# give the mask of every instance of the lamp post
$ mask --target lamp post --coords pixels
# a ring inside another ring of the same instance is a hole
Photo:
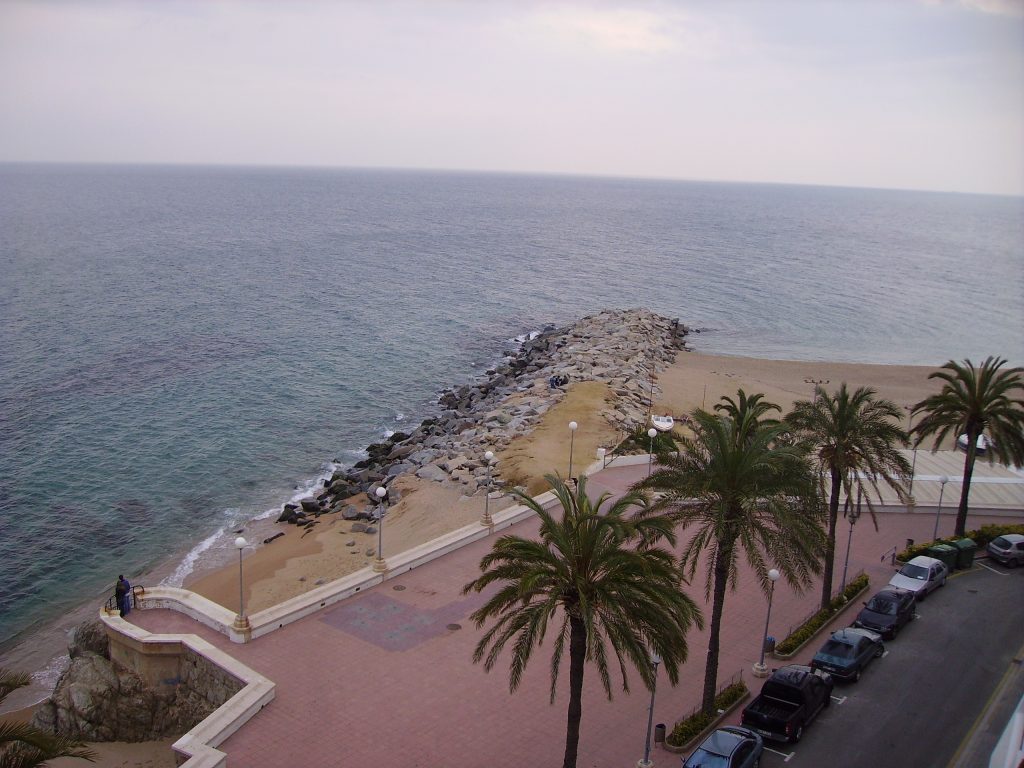
[[[768,603],[768,608],[764,633],[762,639],[759,662],[753,666],[753,674],[757,677],[767,677],[768,674],[767,667],[764,662],[768,633],[775,583],[780,578],[780,572],[774,568],[769,570],[767,575],[770,581],[770,587]]]
[[[494,525],[489,512],[489,499],[491,491],[491,468],[494,455],[492,451],[489,450],[484,453],[484,461],[486,469],[485,509],[481,524],[490,528]]]
[[[908,506],[915,506],[916,502],[913,496],[913,489],[916,470],[917,444],[915,443],[912,450],[912,468],[909,482],[908,495],[909,497]],[[904,406],[909,410],[908,435],[912,432],[913,426],[913,418],[914,412],[912,406]]]
[[[602,469],[606,468],[606,458],[607,450],[603,447],[599,447],[597,450],[597,457],[601,460],[602,464]]]
[[[234,545],[237,549],[239,554],[239,611],[234,622],[234,629],[240,632],[245,632],[251,629],[249,618],[245,615],[244,604],[243,574],[242,559],[243,550],[248,544],[244,537],[239,536],[234,541]]]
[[[374,493],[378,500],[378,540],[377,555],[373,565],[373,571],[380,573],[387,571],[387,565],[383,557],[382,546],[382,539],[383,521],[386,503],[385,499],[387,494],[387,490],[382,484],[375,489]]]
[[[940,484],[940,495],[936,513],[935,524],[933,534],[933,541],[937,540],[937,535],[939,523],[939,516],[941,512],[943,495],[945,485],[949,482],[949,478],[944,475],[939,478]]]
[[[637,763],[637,768],[650,768],[652,764],[650,760],[652,726],[658,668],[661,662],[660,656],[652,650],[650,653],[650,661],[653,669],[651,693],[651,699],[650,704],[644,755],[643,759]]]
[[[657,430],[653,427],[648,430],[647,434],[649,438],[649,453],[648,476],[649,478],[651,474],[653,462],[653,443],[654,439],[657,434]]]
[[[861,511],[862,488],[858,486],[858,491],[856,507],[848,510],[847,515],[850,525],[848,541],[840,590],[841,594],[845,588],[847,576],[850,548],[851,547],[854,525],[859,518]]]
[[[578,426],[577,421],[570,421],[568,425],[570,432],[570,444],[568,480],[572,480],[573,451],[574,447],[574,436]]]

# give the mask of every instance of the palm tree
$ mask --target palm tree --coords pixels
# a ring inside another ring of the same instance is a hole
[[[897,404],[885,399],[878,399],[875,389],[860,387],[851,393],[844,381],[834,394],[829,394],[821,387],[816,387],[814,401],[797,401],[785,420],[813,446],[822,471],[829,475],[830,484],[828,510],[828,523],[820,606],[826,609],[831,599],[838,513],[842,491],[851,499],[854,488],[863,494],[876,529],[877,521],[869,490],[880,498],[878,482],[882,481],[896,491],[901,500],[905,500],[904,480],[910,475],[911,466],[897,447],[907,443],[907,433],[898,425],[902,412]]]
[[[747,399],[741,391],[738,403],[728,399],[718,409],[724,414],[717,416],[698,408],[692,415],[693,436],[681,438],[678,455],[659,455],[661,468],[637,486],[656,489],[665,494],[653,507],[671,509],[673,517],[683,528],[696,527],[695,535],[683,551],[681,564],[692,578],[704,553],[708,552],[705,599],[712,599],[712,608],[702,703],[703,713],[712,714],[717,682],[721,623],[727,587],[735,588],[741,551],[754,570],[762,588],[767,595],[769,566],[773,563],[797,590],[810,585],[812,575],[820,570],[819,560],[823,539],[815,476],[802,446],[779,443],[789,426],[760,417],[779,406],[761,402],[759,394]]]
[[[43,731],[27,723],[0,722],[0,764],[6,768],[32,768],[45,765],[45,762],[61,757],[74,757],[93,762],[97,756],[80,742]],[[30,679],[28,675],[0,668],[0,705],[13,690],[29,685]]]
[[[990,463],[997,457],[1001,462],[1019,467],[1024,463],[1024,401],[1018,393],[1024,392],[1024,369],[1018,367],[1000,370],[1006,363],[1006,359],[989,356],[977,369],[968,358],[959,364],[951,360],[928,376],[943,381],[941,391],[915,404],[913,412],[925,414],[912,430],[918,445],[931,435],[936,436],[932,451],[936,451],[945,437],[952,432],[954,438],[965,433],[967,441],[961,494],[954,535],[962,537],[965,532],[970,488],[977,451],[978,436],[986,432],[989,439],[988,459]]]
[[[608,646],[617,660],[624,691],[628,692],[627,661],[636,668],[648,690],[655,684],[649,652],[660,655],[671,683],[678,683],[678,668],[687,658],[686,634],[693,625],[704,627],[700,610],[680,588],[682,577],[671,551],[656,546],[660,540],[675,544],[672,519],[653,513],[642,494],[629,493],[602,511],[608,493],[593,503],[586,494],[586,477],[581,477],[573,491],[557,475],[546,476],[561,506],[561,516],[555,517],[526,494],[516,492],[522,502],[540,517],[540,541],[511,535],[501,536],[481,562],[482,575],[465,586],[462,593],[479,592],[496,583],[500,589],[470,616],[480,628],[489,618],[497,620],[476,645],[473,660],[491,671],[505,645],[513,641],[508,688],[515,692],[535,646],[541,645],[551,624],[554,632],[550,695],[553,704],[560,666],[567,639],[569,647],[569,700],[563,768],[576,766],[585,661],[595,663],[606,694],[612,699]]]

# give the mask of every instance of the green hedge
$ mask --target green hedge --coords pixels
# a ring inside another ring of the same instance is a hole
[[[820,628],[826,624],[844,607],[848,604],[852,597],[868,585],[868,578],[866,574],[862,574],[848,584],[841,594],[832,599],[828,608],[820,611],[813,615],[784,640],[777,644],[775,649],[778,654],[788,654],[792,653],[817,632]]]
[[[624,455],[641,453],[645,454],[649,452],[651,445],[651,438],[647,435],[648,427],[642,426],[637,428],[614,449],[613,453]],[[674,453],[677,449],[675,441],[671,432],[659,432],[653,440],[654,454],[667,453]]]
[[[977,545],[979,550],[984,549],[989,542],[1002,535],[1009,533],[1024,534],[1024,524],[992,524],[983,526],[979,529],[966,532],[965,537],[973,540]],[[905,562],[919,555],[926,555],[929,548],[937,544],[948,544],[958,540],[957,536],[950,538],[943,538],[914,545],[896,554],[896,559]]]
[[[713,715],[706,715],[699,711],[694,714],[676,723],[667,740],[675,746],[682,746],[695,738],[717,718],[717,714]],[[724,711],[748,694],[749,690],[745,682],[741,680],[720,691],[713,702],[716,711]]]

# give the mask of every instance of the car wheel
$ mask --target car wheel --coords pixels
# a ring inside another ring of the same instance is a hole
[[[943,577],[942,581],[939,586],[942,587],[943,587],[946,585],[947,577]]]
[[[1016,559],[1011,559],[1007,561],[1007,567],[1012,568],[1018,567],[1017,566],[1021,563]]]
[[[799,724],[791,738],[791,743],[797,743],[801,740],[803,733],[803,724]]]
[[[926,590],[921,590],[918,596],[917,597],[917,602],[923,602],[926,600],[928,593]]]
[[[857,669],[859,670],[856,670],[852,678],[852,682],[856,683],[860,681],[861,675],[861,670]]]
[[[895,640],[899,632],[900,628],[898,624],[894,624],[891,634],[891,640]]]
[[[881,658],[884,654],[885,650],[883,645],[879,645],[874,654],[874,658]]]

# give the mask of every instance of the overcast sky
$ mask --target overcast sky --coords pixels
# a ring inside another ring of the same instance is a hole
[[[613,2],[233,2],[0,0],[0,160],[370,166],[785,182],[1024,194],[1024,0],[920,0]]]

